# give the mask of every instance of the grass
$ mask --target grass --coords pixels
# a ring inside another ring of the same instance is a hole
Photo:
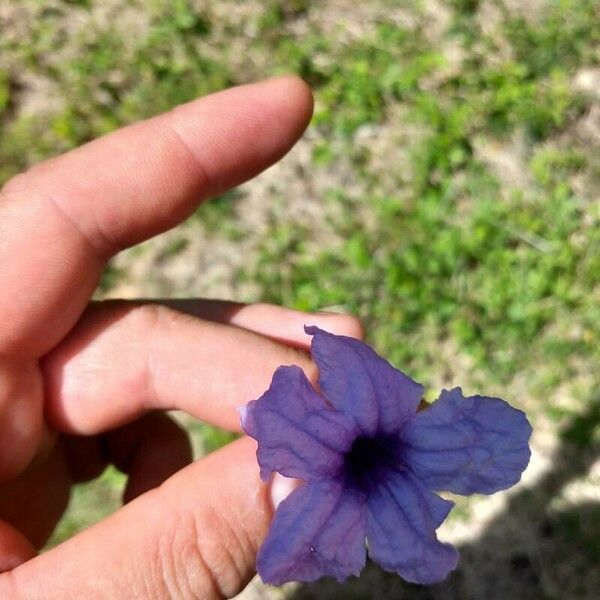
[[[145,19],[138,35],[126,35],[117,18],[101,20],[94,29],[69,30],[70,18],[93,19],[95,2],[56,2],[46,11],[32,1],[26,35],[0,40],[0,182],[32,162],[77,145],[128,122],[153,114],[210,91],[275,73],[293,71],[303,76],[315,89],[316,110],[312,128],[312,177],[323,182],[336,167],[350,169],[350,179],[360,185],[360,197],[334,178],[323,194],[323,222],[316,226],[289,218],[271,218],[238,277],[256,283],[260,299],[309,310],[335,306],[360,314],[367,325],[369,340],[388,358],[424,382],[478,386],[528,408],[535,419],[548,418],[560,423],[581,412],[592,399],[600,356],[600,212],[597,195],[600,172],[597,143],[577,132],[594,102],[573,87],[574,74],[581,68],[598,68],[599,29],[594,27],[597,4],[594,0],[547,0],[534,15],[509,10],[504,4],[457,0],[442,3],[447,19],[436,24],[422,2],[365,2],[375,17],[351,36],[309,0],[269,1],[264,9],[236,15],[236,2],[227,15],[210,8],[198,10],[193,2],[157,0],[149,3],[112,2],[116,16],[129,4]],[[200,209],[196,219],[233,240],[245,236],[230,197]],[[110,476],[76,494],[76,508],[58,532],[58,540],[99,515],[86,515],[87,501],[118,481]],[[47,80],[57,99],[37,112],[18,110],[26,97],[26,80]],[[230,439],[203,425],[194,427],[195,435],[214,448]],[[571,432],[574,441],[590,446],[594,437],[584,427]],[[128,274],[112,270],[103,281],[106,289]],[[185,249],[186,242],[180,239],[170,250],[174,256]]]
[[[572,180],[586,171],[589,150],[562,139],[586,108],[586,100],[575,93],[570,83],[571,69],[583,64],[596,40],[588,22],[591,3],[555,4],[535,25],[509,17],[488,36],[475,26],[471,14],[455,13],[455,28],[446,39],[462,44],[463,60],[451,73],[441,47],[431,45],[418,27],[408,29],[380,22],[374,36],[345,47],[318,87],[323,105],[314,120],[325,136],[342,135],[349,142],[336,151],[352,156],[368,189],[357,210],[349,210],[335,225],[344,241],[334,248],[312,248],[310,231],[299,231],[285,223],[275,225],[265,241],[262,259],[249,276],[260,279],[268,301],[287,302],[307,310],[339,304],[364,317],[373,340],[394,361],[427,379],[438,353],[436,344],[446,344],[472,356],[474,370],[499,389],[509,385],[517,374],[535,370],[531,390],[536,396],[547,394],[558,380],[567,381],[573,376],[571,363],[597,356],[598,205],[575,191]],[[386,111],[400,103],[420,133],[409,151],[409,164],[388,159],[391,183],[385,190],[353,146],[353,133],[367,122],[386,127]],[[476,146],[509,144],[516,135],[523,139],[523,186],[515,185],[483,161]],[[361,208],[377,215],[373,230],[365,230]],[[511,44],[510,58],[498,59],[495,52],[501,44]],[[317,156],[336,160],[323,141]],[[572,27],[558,31],[557,24],[567,15]],[[573,51],[555,56],[554,42]],[[277,257],[285,255],[289,269],[279,270]],[[339,188],[338,201],[353,204]],[[469,21],[469,36],[457,23]],[[552,69],[541,68],[548,53]]]

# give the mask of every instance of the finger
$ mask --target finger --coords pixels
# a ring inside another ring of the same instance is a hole
[[[111,432],[105,436],[104,452],[100,452],[99,438],[64,438],[45,459],[38,462],[17,478],[0,486],[0,572],[14,567],[35,555],[35,548],[41,547],[47,540],[66,507],[69,495],[69,489],[74,481],[82,481],[98,475],[111,462],[130,476],[123,496],[126,502],[146,491],[158,486],[174,473],[191,462],[191,449],[187,434],[165,414],[153,413],[134,423]]]
[[[102,435],[93,437],[79,436],[64,436],[61,440],[69,472],[74,483],[88,481],[99,476],[109,464],[113,464],[120,470],[128,475],[128,479],[123,498],[125,503],[141,494],[159,485],[169,477],[192,461],[192,447],[187,432],[165,413],[152,412],[133,422]]]
[[[248,304],[220,300],[204,299],[168,299],[155,301],[179,311],[208,320],[235,325],[266,336],[290,346],[309,350],[311,337],[305,334],[303,327],[307,320],[308,313],[275,305],[262,303]],[[310,313],[311,322],[331,333],[362,339],[363,331],[360,321],[351,315],[320,311],[322,312]]]
[[[0,573],[11,570],[34,557],[37,553],[36,550],[26,537],[15,528],[6,522],[0,521]]]
[[[47,395],[46,405],[48,420],[59,430],[81,434],[95,434],[131,421],[147,410],[158,409],[181,409],[198,418],[228,429],[239,430],[238,407],[259,396],[268,388],[275,368],[283,364],[295,364],[303,368],[311,380],[316,382],[317,370],[306,352],[286,346],[264,336],[239,327],[207,321],[158,305],[137,305],[130,303],[108,303],[92,307],[65,341],[43,361]],[[332,316],[297,314],[291,316],[296,324],[293,338],[302,339],[304,323],[333,322]],[[356,330],[355,321],[344,318],[337,323],[338,332],[344,325]],[[274,335],[277,330],[261,317],[262,328]],[[248,312],[246,322],[251,322]]]
[[[99,477],[108,465],[109,461],[103,449],[100,437],[75,436],[63,435],[60,440],[63,449],[66,465],[72,481],[76,483],[86,482]]]
[[[0,356],[0,440],[2,440],[0,447],[0,482],[14,477],[30,464],[43,437],[43,385],[40,371],[35,364],[5,359]]]
[[[248,582],[254,571],[255,555],[266,533],[272,514],[267,486],[260,481],[256,462],[254,441],[244,438],[177,473],[158,489],[143,495],[104,521],[92,527],[50,551],[37,557],[8,574],[0,575],[0,597],[17,597],[24,600],[42,597],[46,600],[70,598],[152,598],[156,600],[176,598],[202,598],[207,600],[233,596]]]
[[[69,498],[69,490],[72,482],[65,463],[61,446],[57,445],[46,460],[37,463],[24,472],[17,478],[0,485],[0,519],[16,529],[36,548],[40,548],[48,539],[67,506]]]
[[[187,432],[167,415],[163,413],[154,412],[105,435],[106,457],[120,470],[129,476],[123,495],[123,502],[128,502],[145,492],[158,486],[175,473],[192,462],[192,447]]]
[[[39,356],[47,352],[76,321],[95,287],[105,259],[117,251],[170,228],[188,216],[202,199],[236,185],[258,173],[286,153],[307,125],[312,111],[312,98],[306,85],[295,77],[282,77],[258,84],[233,88],[184,105],[171,112],[131,126],[99,139],[65,155],[41,164],[6,184],[0,199],[0,288],[11,292],[0,297],[0,352],[22,356]]]

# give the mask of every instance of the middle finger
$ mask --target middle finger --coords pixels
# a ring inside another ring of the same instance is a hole
[[[161,409],[181,409],[195,417],[227,429],[239,430],[239,419],[236,408],[266,391],[275,368],[283,364],[296,364],[303,369],[311,381],[316,382],[317,370],[306,351],[291,347],[245,328],[198,318],[159,304],[111,302],[90,307],[78,325],[63,343],[43,360],[47,388],[46,409],[51,424],[60,430],[80,434],[96,434],[132,421],[148,410]],[[339,333],[356,334],[356,321],[348,317],[290,312],[285,327],[297,327],[299,339],[304,324],[320,324]],[[260,323],[268,323],[263,311]]]

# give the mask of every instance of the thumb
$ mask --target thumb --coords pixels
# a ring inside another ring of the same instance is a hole
[[[178,472],[158,488],[141,496],[110,517],[51,550],[0,576],[0,597],[21,600],[43,598],[47,600],[70,598],[144,599],[201,598],[209,600],[234,596],[245,586],[254,573],[255,556],[269,526],[272,510],[268,486],[260,480],[255,456],[256,446],[252,440],[243,438]]]

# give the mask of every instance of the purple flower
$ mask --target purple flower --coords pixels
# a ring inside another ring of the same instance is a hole
[[[274,471],[305,482],[278,506],[270,531],[257,557],[257,569],[265,583],[280,584],[291,580],[308,582],[330,574],[340,581],[361,571],[366,561],[366,546],[372,561],[412,582],[426,584],[443,580],[457,565],[458,553],[451,545],[438,541],[436,531],[454,505],[434,492],[444,490],[462,494],[489,494],[516,484],[531,457],[528,442],[532,430],[524,414],[500,399],[480,396],[463,397],[461,389],[443,390],[438,400],[425,410],[417,412],[424,388],[392,366],[367,345],[355,339],[334,335],[313,326],[304,328],[313,337],[311,353],[319,369],[320,394],[316,391],[298,366],[282,366],[276,370],[270,387],[258,400],[250,402],[242,412],[242,426],[247,433],[258,441],[257,456],[263,479],[267,480]]]

